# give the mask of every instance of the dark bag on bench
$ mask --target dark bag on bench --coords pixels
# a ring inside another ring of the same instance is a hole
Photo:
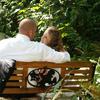
[[[7,80],[8,80],[15,69],[15,60],[4,59],[0,59],[0,92],[2,92],[6,84]]]

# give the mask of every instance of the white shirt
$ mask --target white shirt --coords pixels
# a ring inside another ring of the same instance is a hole
[[[54,50],[42,43],[38,42],[30,41],[29,37],[26,36],[21,34],[18,34],[16,37],[2,40],[0,42],[0,59],[4,59],[4,58],[17,60],[18,61],[24,61],[28,62],[33,61],[47,61],[51,62],[60,63],[68,61],[70,61],[70,56],[68,52],[58,52]]]

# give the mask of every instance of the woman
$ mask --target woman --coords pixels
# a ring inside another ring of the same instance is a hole
[[[61,77],[60,77],[59,73],[61,72],[60,68],[48,69],[50,68],[39,68],[41,69],[37,69],[37,70],[39,74],[35,75],[37,73],[34,73],[34,71],[30,74],[32,78],[31,79],[35,80],[37,84],[35,85],[42,87],[54,85],[59,81]],[[57,51],[65,51],[63,47],[63,44],[61,39],[61,35],[56,27],[52,26],[50,27],[48,27],[41,38],[41,42],[54,49]]]
[[[42,37],[41,37],[41,42],[45,44],[48,46],[56,50],[56,51],[65,51],[63,47],[62,39],[61,39],[61,35],[57,28],[53,26],[47,28]],[[54,83],[58,82],[59,79],[60,79],[60,76],[57,75],[57,73],[56,73],[56,76],[54,77],[53,81],[51,81],[52,85],[54,80]],[[61,73],[61,70],[59,68],[54,68],[58,73]],[[51,69],[51,72],[52,72],[52,69]],[[50,75],[49,75],[50,78]],[[47,78],[46,78],[47,79]],[[51,78],[52,79],[52,78]],[[58,79],[59,78],[59,79]]]
[[[41,38],[41,42],[56,50],[57,51],[65,51],[63,47],[62,38],[61,40],[61,35],[56,27],[52,26],[50,27],[48,27]]]

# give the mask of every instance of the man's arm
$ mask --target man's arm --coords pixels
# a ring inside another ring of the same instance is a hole
[[[42,46],[44,46],[43,49],[43,60],[46,61],[58,63],[62,63],[68,61],[70,61],[70,54],[66,51],[60,52],[56,51],[53,49],[52,49],[49,47],[45,45]]]

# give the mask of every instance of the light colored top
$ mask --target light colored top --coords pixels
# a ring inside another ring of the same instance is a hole
[[[60,63],[68,61],[70,61],[70,56],[68,52],[58,52],[54,50],[42,43],[38,42],[30,41],[29,37],[26,36],[21,34],[17,34],[17,36],[13,38],[5,39],[0,41],[0,59],[4,59],[4,58],[17,60],[18,61],[23,61],[27,62],[34,61],[47,61],[51,62]]]

